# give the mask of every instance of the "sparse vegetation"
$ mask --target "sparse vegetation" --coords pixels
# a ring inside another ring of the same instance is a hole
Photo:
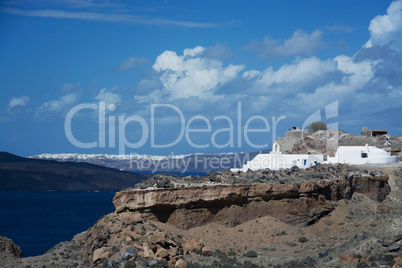
[[[228,256],[234,256],[237,254],[232,250],[231,249],[228,253]]]
[[[295,242],[291,241],[286,241],[286,244],[291,247],[295,247],[297,244]]]
[[[244,254],[245,257],[250,258],[255,258],[257,257],[257,253],[253,250],[251,250],[247,252]]]
[[[306,128],[312,132],[316,132],[320,130],[327,130],[328,128],[327,123],[320,121],[318,122],[314,122],[307,126]]]

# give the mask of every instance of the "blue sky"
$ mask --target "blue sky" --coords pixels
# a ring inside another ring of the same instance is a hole
[[[0,3],[0,150],[25,156],[43,153],[135,153],[161,155],[206,152],[255,151],[270,147],[276,136],[283,136],[289,127],[300,126],[313,119],[320,119],[351,133],[359,133],[362,126],[373,128],[388,128],[391,135],[402,135],[401,115],[402,111],[402,1],[155,1],[101,1],[77,0],[55,1],[11,0]],[[98,107],[78,110],[71,119],[71,132],[75,140],[88,145],[84,148],[69,140],[66,130],[66,116],[79,104],[92,104]],[[99,128],[99,110],[102,103],[115,109],[105,111],[105,128]],[[245,128],[262,130],[259,132],[244,132]],[[272,117],[278,120],[275,131]]]

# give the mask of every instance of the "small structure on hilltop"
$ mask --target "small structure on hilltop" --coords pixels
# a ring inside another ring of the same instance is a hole
[[[296,126],[294,127],[293,127],[286,132],[286,137],[278,137],[277,139],[277,143],[279,144],[283,151],[288,151],[293,149],[294,145],[303,139],[303,135],[305,130],[300,129],[300,128]]]
[[[318,154],[282,154],[279,143],[274,142],[272,151],[268,154],[259,154],[253,159],[244,164],[242,168],[231,168],[232,172],[252,170],[266,169],[277,170],[288,168],[292,168],[296,166],[299,168],[307,168],[316,165],[317,163],[326,164],[336,164],[340,163],[351,164],[362,164],[385,163],[389,163],[398,162],[398,157],[394,156],[382,149],[372,146],[347,146],[339,146],[333,158],[326,155]]]
[[[372,136],[374,137],[388,134],[388,130],[386,129],[368,129],[367,127],[363,127],[361,131],[361,135],[364,136]]]

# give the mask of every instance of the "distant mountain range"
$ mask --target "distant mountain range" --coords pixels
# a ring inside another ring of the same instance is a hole
[[[20,157],[6,152],[0,152],[0,190],[66,190],[115,191],[130,187],[148,178],[150,175],[142,174],[137,174],[116,169],[104,167],[88,163],[64,162],[27,158]]]
[[[199,154],[177,155],[164,156],[144,155],[133,154],[129,155],[92,154],[42,154],[29,157],[32,159],[41,159],[61,161],[80,162],[85,162],[107,167],[136,172],[170,172],[187,174],[190,173],[202,173],[216,171],[221,171],[235,167],[241,167],[248,160],[252,160],[259,152],[253,152],[249,153],[232,153],[210,154]],[[269,152],[267,149],[260,152]]]

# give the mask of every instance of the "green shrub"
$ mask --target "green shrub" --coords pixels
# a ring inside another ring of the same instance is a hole
[[[247,252],[243,255],[246,257],[251,258],[255,258],[257,257],[257,253],[253,250],[251,250]]]
[[[306,128],[311,131],[314,132],[321,130],[327,130],[328,128],[327,123],[320,121],[318,122],[314,122],[307,126]]]

